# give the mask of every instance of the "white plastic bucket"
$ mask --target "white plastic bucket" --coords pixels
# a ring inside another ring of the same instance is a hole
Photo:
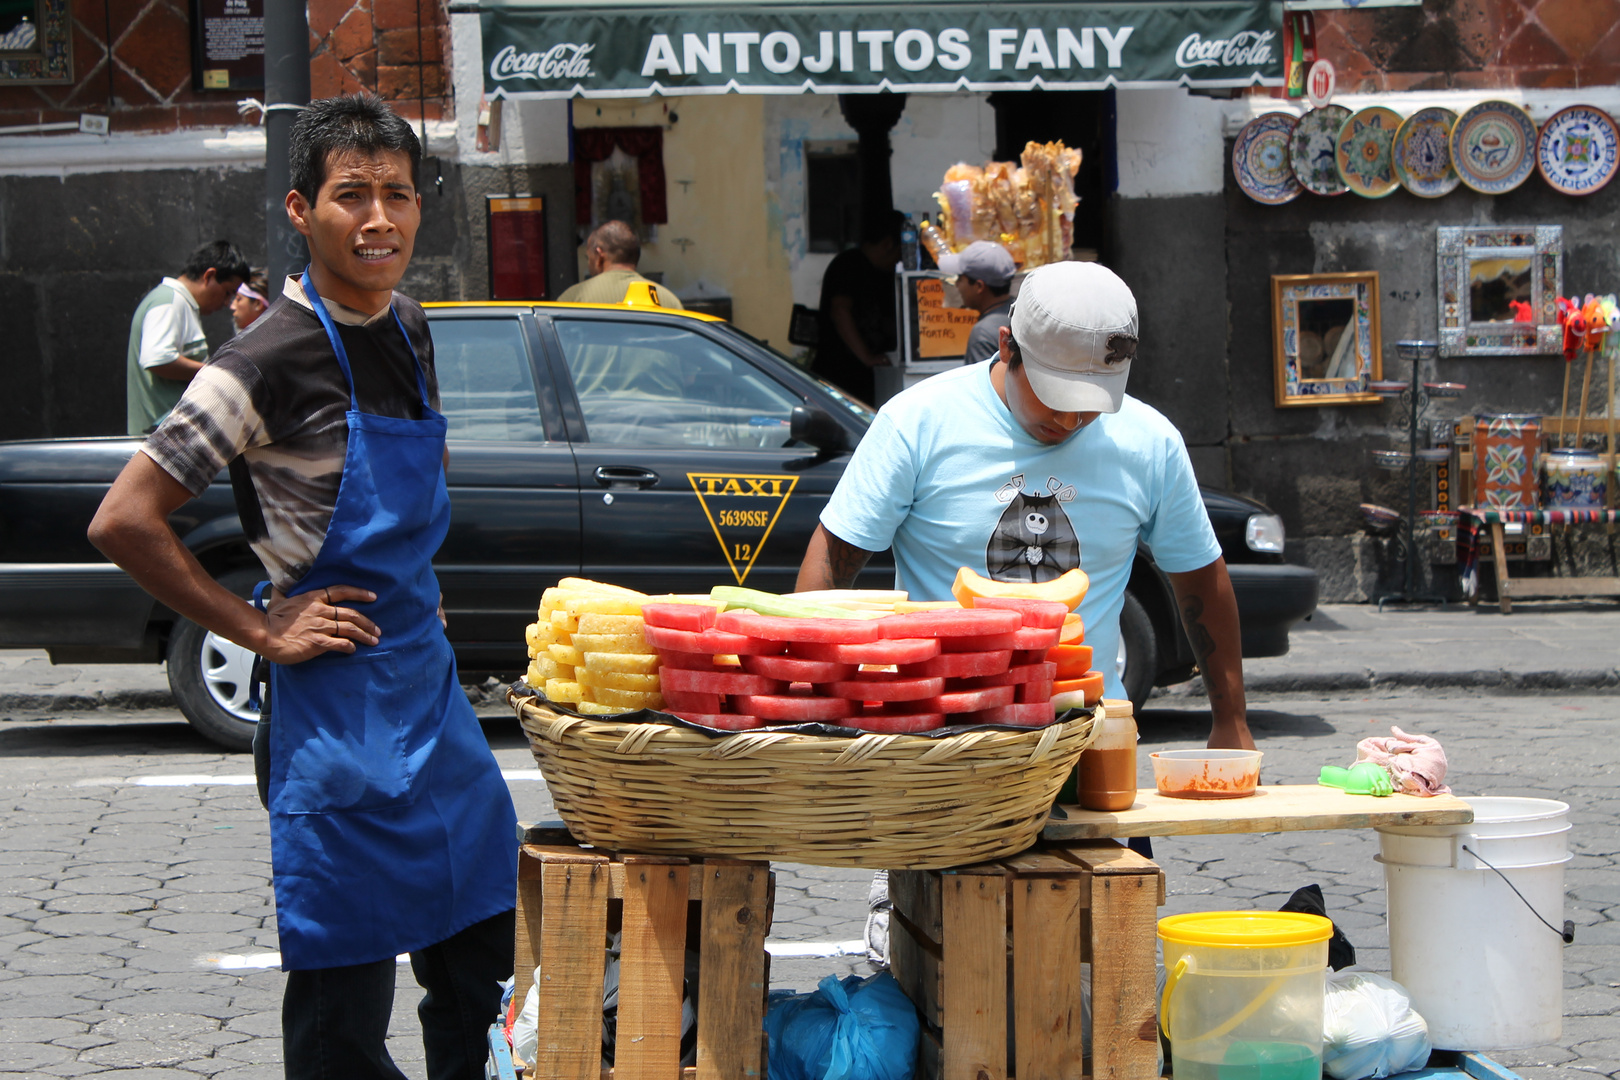
[[[1529,909],[1554,926],[1563,925],[1564,865],[1572,856],[1567,852],[1568,804],[1551,800],[1508,797],[1469,797],[1476,818],[1472,823],[1440,826],[1391,826],[1378,828],[1387,888],[1392,977],[1410,992],[1414,1009],[1427,1021],[1435,1048],[1454,1050],[1497,1050],[1548,1044],[1560,1038],[1563,1000],[1562,939]],[[1485,862],[1495,866],[1524,896],[1520,898]]]

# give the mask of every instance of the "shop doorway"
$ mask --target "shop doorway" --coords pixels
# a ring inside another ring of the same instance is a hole
[[[1075,179],[1075,190],[1080,199],[1074,222],[1074,247],[1081,252],[1096,252],[1096,257],[1107,263],[1105,220],[1107,203],[1118,185],[1116,147],[1116,110],[1114,89],[1095,91],[998,91],[987,96],[995,114],[996,146],[994,160],[1017,162],[1027,141],[1058,141],[1082,151],[1082,165]]]

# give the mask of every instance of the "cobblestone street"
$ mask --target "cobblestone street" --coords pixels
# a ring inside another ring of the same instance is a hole
[[[277,947],[266,822],[251,786],[247,756],[216,753],[172,715],[152,710],[53,718],[13,716],[0,729],[0,1075],[87,1076],[116,1071],[122,1080],[267,1079],[280,1076],[280,972],[270,965]],[[1620,784],[1620,698],[1599,695],[1487,696],[1407,690],[1251,698],[1251,722],[1265,757],[1265,783],[1309,783],[1321,764],[1349,762],[1356,740],[1395,725],[1440,737],[1450,755],[1452,785],[1459,794],[1515,794],[1564,799],[1571,804],[1573,861],[1567,866],[1568,917],[1576,923],[1576,942],[1565,948],[1565,1032],[1556,1045],[1491,1054],[1530,1080],[1573,1080],[1620,1073]],[[1389,972],[1384,895],[1375,834],[1349,832],[1160,838],[1154,850],[1168,877],[1166,913],[1234,908],[1276,908],[1294,888],[1317,881],[1366,968]],[[870,873],[780,864],[772,941],[773,986],[809,989],[824,974],[867,970],[861,956],[835,954],[861,939]],[[515,723],[496,717],[485,724],[525,821],[552,817],[550,802]],[[1144,750],[1199,744],[1209,723],[1196,698],[1167,698],[1143,716]],[[390,1047],[407,1076],[423,1076],[414,1008],[419,992],[402,964]]]

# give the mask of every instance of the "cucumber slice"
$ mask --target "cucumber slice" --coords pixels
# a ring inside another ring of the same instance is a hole
[[[800,600],[794,598],[736,586],[716,586],[710,591],[711,598],[724,601],[728,608],[745,608],[763,615],[791,618],[827,618],[840,619],[852,617],[849,610],[831,605]]]

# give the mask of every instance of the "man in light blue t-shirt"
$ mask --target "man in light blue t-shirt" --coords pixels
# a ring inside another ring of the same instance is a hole
[[[1065,262],[1038,268],[1026,278],[994,359],[936,375],[887,403],[856,450],[821,519],[801,567],[797,589],[848,588],[873,552],[893,548],[898,585],[916,599],[948,599],[958,568],[965,565],[998,581],[1048,581],[1079,565],[1090,577],[1091,587],[1079,610],[1109,697],[1127,696],[1114,669],[1123,596],[1139,541],[1146,542],[1171,581],[1213,708],[1210,746],[1254,748],[1245,713],[1238,613],[1229,578],[1182,440],[1170,421],[1124,391],[1137,340],[1137,310],[1131,291],[1114,273],[1095,263]]]

